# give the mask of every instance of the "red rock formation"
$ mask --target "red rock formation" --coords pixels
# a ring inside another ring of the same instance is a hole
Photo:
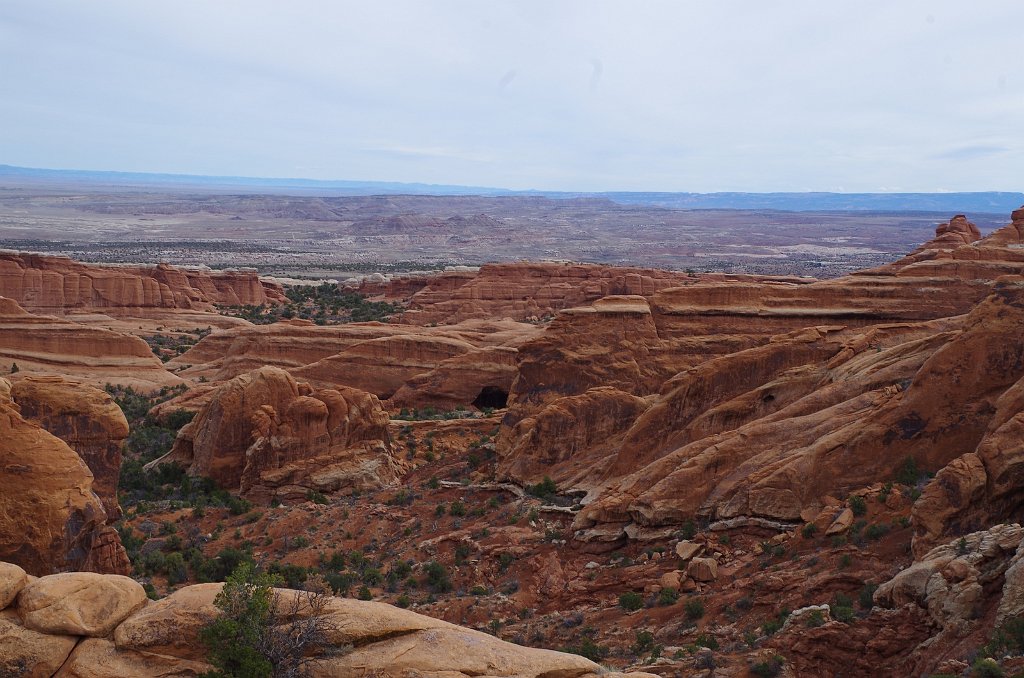
[[[995,279],[1008,270],[1024,274],[1024,254],[1011,247],[1020,230],[1014,224],[981,241],[964,218],[939,227],[936,240],[899,263],[846,278],[809,284],[697,283],[656,292],[650,299],[615,297],[561,314],[542,336],[519,346],[520,368],[498,444],[502,473],[521,482],[535,482],[546,469],[566,485],[590,490],[590,500],[575,522],[583,532],[602,524],[652,526],[675,524],[699,515],[719,520],[747,516],[795,521],[821,507],[823,499],[892,476],[903,459],[913,457],[921,467],[935,470],[980,444],[1004,394],[1024,373],[1019,327],[1024,325],[1024,292],[1015,278]],[[585,393],[594,402],[603,396],[589,389],[602,385],[651,400],[641,413],[616,414],[608,435],[578,444],[566,459],[563,442],[541,434],[549,407],[557,411]],[[529,462],[536,458],[555,461],[553,468]],[[1014,399],[1004,422],[1020,411]]]
[[[117,496],[117,488],[120,472],[122,444],[129,432],[128,423],[120,409],[107,393],[83,383],[54,376],[31,377],[18,381],[13,385],[12,394],[24,418],[33,421],[71,446],[85,462],[94,476],[93,489],[102,501],[109,520],[116,520],[122,515]]]
[[[83,325],[55,317],[34,315],[25,311],[13,300],[0,297],[0,369],[10,371],[15,363],[22,373],[70,375],[96,385],[114,383],[129,385],[147,391],[163,386],[181,384],[182,380],[167,371],[145,342],[140,338],[97,327]]]
[[[376,338],[355,344],[329,357],[294,370],[294,376],[319,385],[343,384],[371,392],[382,398],[388,398],[410,379],[420,374],[431,370],[446,360],[472,352],[473,345],[460,339],[434,336],[408,335]]]
[[[496,346],[476,349],[441,361],[433,368],[405,379],[403,383],[387,402],[391,408],[420,408],[431,407],[448,410],[472,404],[481,407],[503,408],[517,373],[517,350],[510,346]]]
[[[290,320],[269,325],[231,329],[212,333],[186,353],[167,364],[171,369],[184,368],[182,375],[222,381],[265,365],[273,365],[291,370],[295,376],[319,386],[351,386],[387,398],[420,376],[425,388],[456,405],[469,405],[486,386],[507,387],[511,380],[507,352],[541,331],[534,325],[509,321],[471,321],[443,327],[422,327],[377,323],[356,323],[334,326],[317,326],[308,321]],[[407,403],[424,402],[429,396],[418,397],[407,388],[402,396]],[[485,364],[492,355],[500,360],[493,365]],[[189,394],[185,399],[196,400],[202,396]]]
[[[511,318],[517,320],[549,316],[560,310],[588,303],[609,295],[652,295],[656,290],[678,285],[691,277],[687,274],[658,270],[597,265],[547,262],[518,262],[503,264],[486,264],[475,274],[463,271],[443,273],[411,297],[408,309],[402,316],[402,322],[417,324],[443,323],[448,324],[475,318]]]
[[[37,576],[70,570],[83,569],[122,574],[130,571],[130,565],[116,532],[106,525],[107,516],[100,500],[93,491],[93,476],[83,460],[66,443],[20,415],[16,404],[0,397],[0,559],[15,563]]]
[[[256,500],[304,498],[308,491],[329,492],[361,490],[391,484],[397,477],[402,465],[394,457],[387,428],[389,418],[375,396],[350,388],[316,390],[296,380],[280,368],[268,367],[235,378],[217,388],[192,422],[182,428],[170,452],[151,465],[173,462],[183,465],[191,475],[211,477],[221,487],[236,489]]]
[[[284,300],[283,292],[277,283],[262,282],[254,271],[243,270],[213,271],[206,269],[183,269],[164,264],[149,267],[135,266],[105,266],[79,263],[66,258],[24,253],[0,252],[0,295],[14,299],[28,310],[59,314],[72,309],[136,309],[143,308],[212,310],[213,303],[230,305],[278,303]]]

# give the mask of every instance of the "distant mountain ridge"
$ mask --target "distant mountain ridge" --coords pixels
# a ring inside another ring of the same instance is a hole
[[[1024,205],[1024,192],[885,193],[782,192],[759,193],[739,192],[694,193],[688,192],[576,192],[529,190],[521,191],[500,188],[441,184],[289,178],[268,178],[106,171],[27,168],[0,164],[0,187],[6,184],[50,186],[69,183],[80,189],[156,190],[183,189],[206,193],[254,192],[258,193],[331,196],[420,195],[536,196],[557,199],[602,198],[624,205],[644,205],[680,209],[744,209],[794,211],[943,212],[1005,213]]]

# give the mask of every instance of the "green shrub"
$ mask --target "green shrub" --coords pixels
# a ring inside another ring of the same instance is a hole
[[[874,606],[873,598],[874,594],[878,587],[876,584],[865,583],[859,594],[859,604],[862,609],[869,610]]]
[[[622,609],[629,611],[633,611],[641,609],[643,606],[643,598],[641,594],[636,592],[625,592],[619,596],[619,604]]]
[[[687,617],[691,620],[695,620],[704,616],[705,612],[705,607],[702,601],[698,598],[689,598],[685,604],[685,610]]]
[[[542,481],[536,484],[526,487],[528,493],[533,496],[544,499],[551,497],[557,492],[557,485],[550,477],[545,475]]]
[[[674,588],[670,587],[665,587],[659,593],[658,604],[662,606],[669,606],[674,604],[678,601],[679,595],[678,591]]]
[[[596,644],[591,637],[584,637],[578,645],[568,646],[564,647],[562,651],[582,656],[595,662],[600,662],[608,656],[610,651],[607,647]]]
[[[446,593],[451,591],[453,587],[448,571],[443,565],[435,560],[433,560],[424,565],[424,570],[429,588],[437,593]]]
[[[321,492],[311,489],[306,492],[306,498],[307,500],[317,504],[324,505],[329,504],[328,498]]]
[[[638,630],[636,633],[636,639],[630,650],[636,655],[641,655],[653,649],[655,645],[653,633],[647,630]]]
[[[877,540],[888,534],[891,528],[888,524],[872,524],[867,527],[864,532],[865,538],[869,540]]]
[[[813,523],[808,523],[803,526],[801,531],[802,535],[805,539],[809,539],[813,537],[818,530],[818,526]]]
[[[895,482],[909,486],[914,486],[923,474],[917,467],[916,460],[912,457],[906,457],[902,463],[895,476]]]
[[[698,635],[694,643],[697,647],[705,647],[712,650],[719,650],[719,644],[715,636],[703,634]]]
[[[1005,672],[994,659],[988,658],[978,658],[972,666],[971,673],[972,678],[1004,678]]]
[[[762,678],[773,678],[779,675],[785,663],[785,659],[778,654],[764,661],[754,664],[751,668],[751,673]]]
[[[866,514],[867,510],[866,502],[863,497],[855,495],[848,498],[848,505],[855,516],[862,516]]]
[[[251,563],[244,563],[228,577],[224,587],[215,599],[215,605],[221,612],[221,617],[204,627],[200,633],[200,638],[209,650],[207,660],[219,670],[221,676],[253,678],[268,678],[273,675],[274,667],[264,651],[267,632],[272,615],[273,587],[280,583],[278,579],[266,573],[258,573]]]

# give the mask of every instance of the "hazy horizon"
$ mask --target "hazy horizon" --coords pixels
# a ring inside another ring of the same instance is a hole
[[[5,94],[0,104],[0,163],[23,167],[240,177],[439,184],[540,191],[751,192],[1018,192],[1024,167],[1024,64],[1012,54],[1024,6],[1006,0],[967,5],[952,2],[788,3],[782,7],[743,3],[477,2],[464,1],[355,3],[183,2],[168,6],[114,0],[100,4],[13,0],[0,7],[0,62]]]

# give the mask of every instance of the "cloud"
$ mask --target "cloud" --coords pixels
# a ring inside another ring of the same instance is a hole
[[[976,144],[974,145],[966,145],[948,149],[933,156],[936,160],[946,160],[953,161],[982,159],[1011,152],[1011,147],[1004,145]]]
[[[805,190],[951,187],[960,190],[1020,190],[1024,159],[1015,141],[1024,138],[1024,63],[1005,47],[1017,43],[1024,5],[1013,0],[989,0],[982,9],[949,0],[754,3],[651,0],[640,5],[609,0],[493,0],[384,0],[373,2],[235,0],[162,3],[5,0],[0,9],[0,163],[37,166],[278,176],[296,167],[317,168],[315,178],[367,179],[576,190]]]

